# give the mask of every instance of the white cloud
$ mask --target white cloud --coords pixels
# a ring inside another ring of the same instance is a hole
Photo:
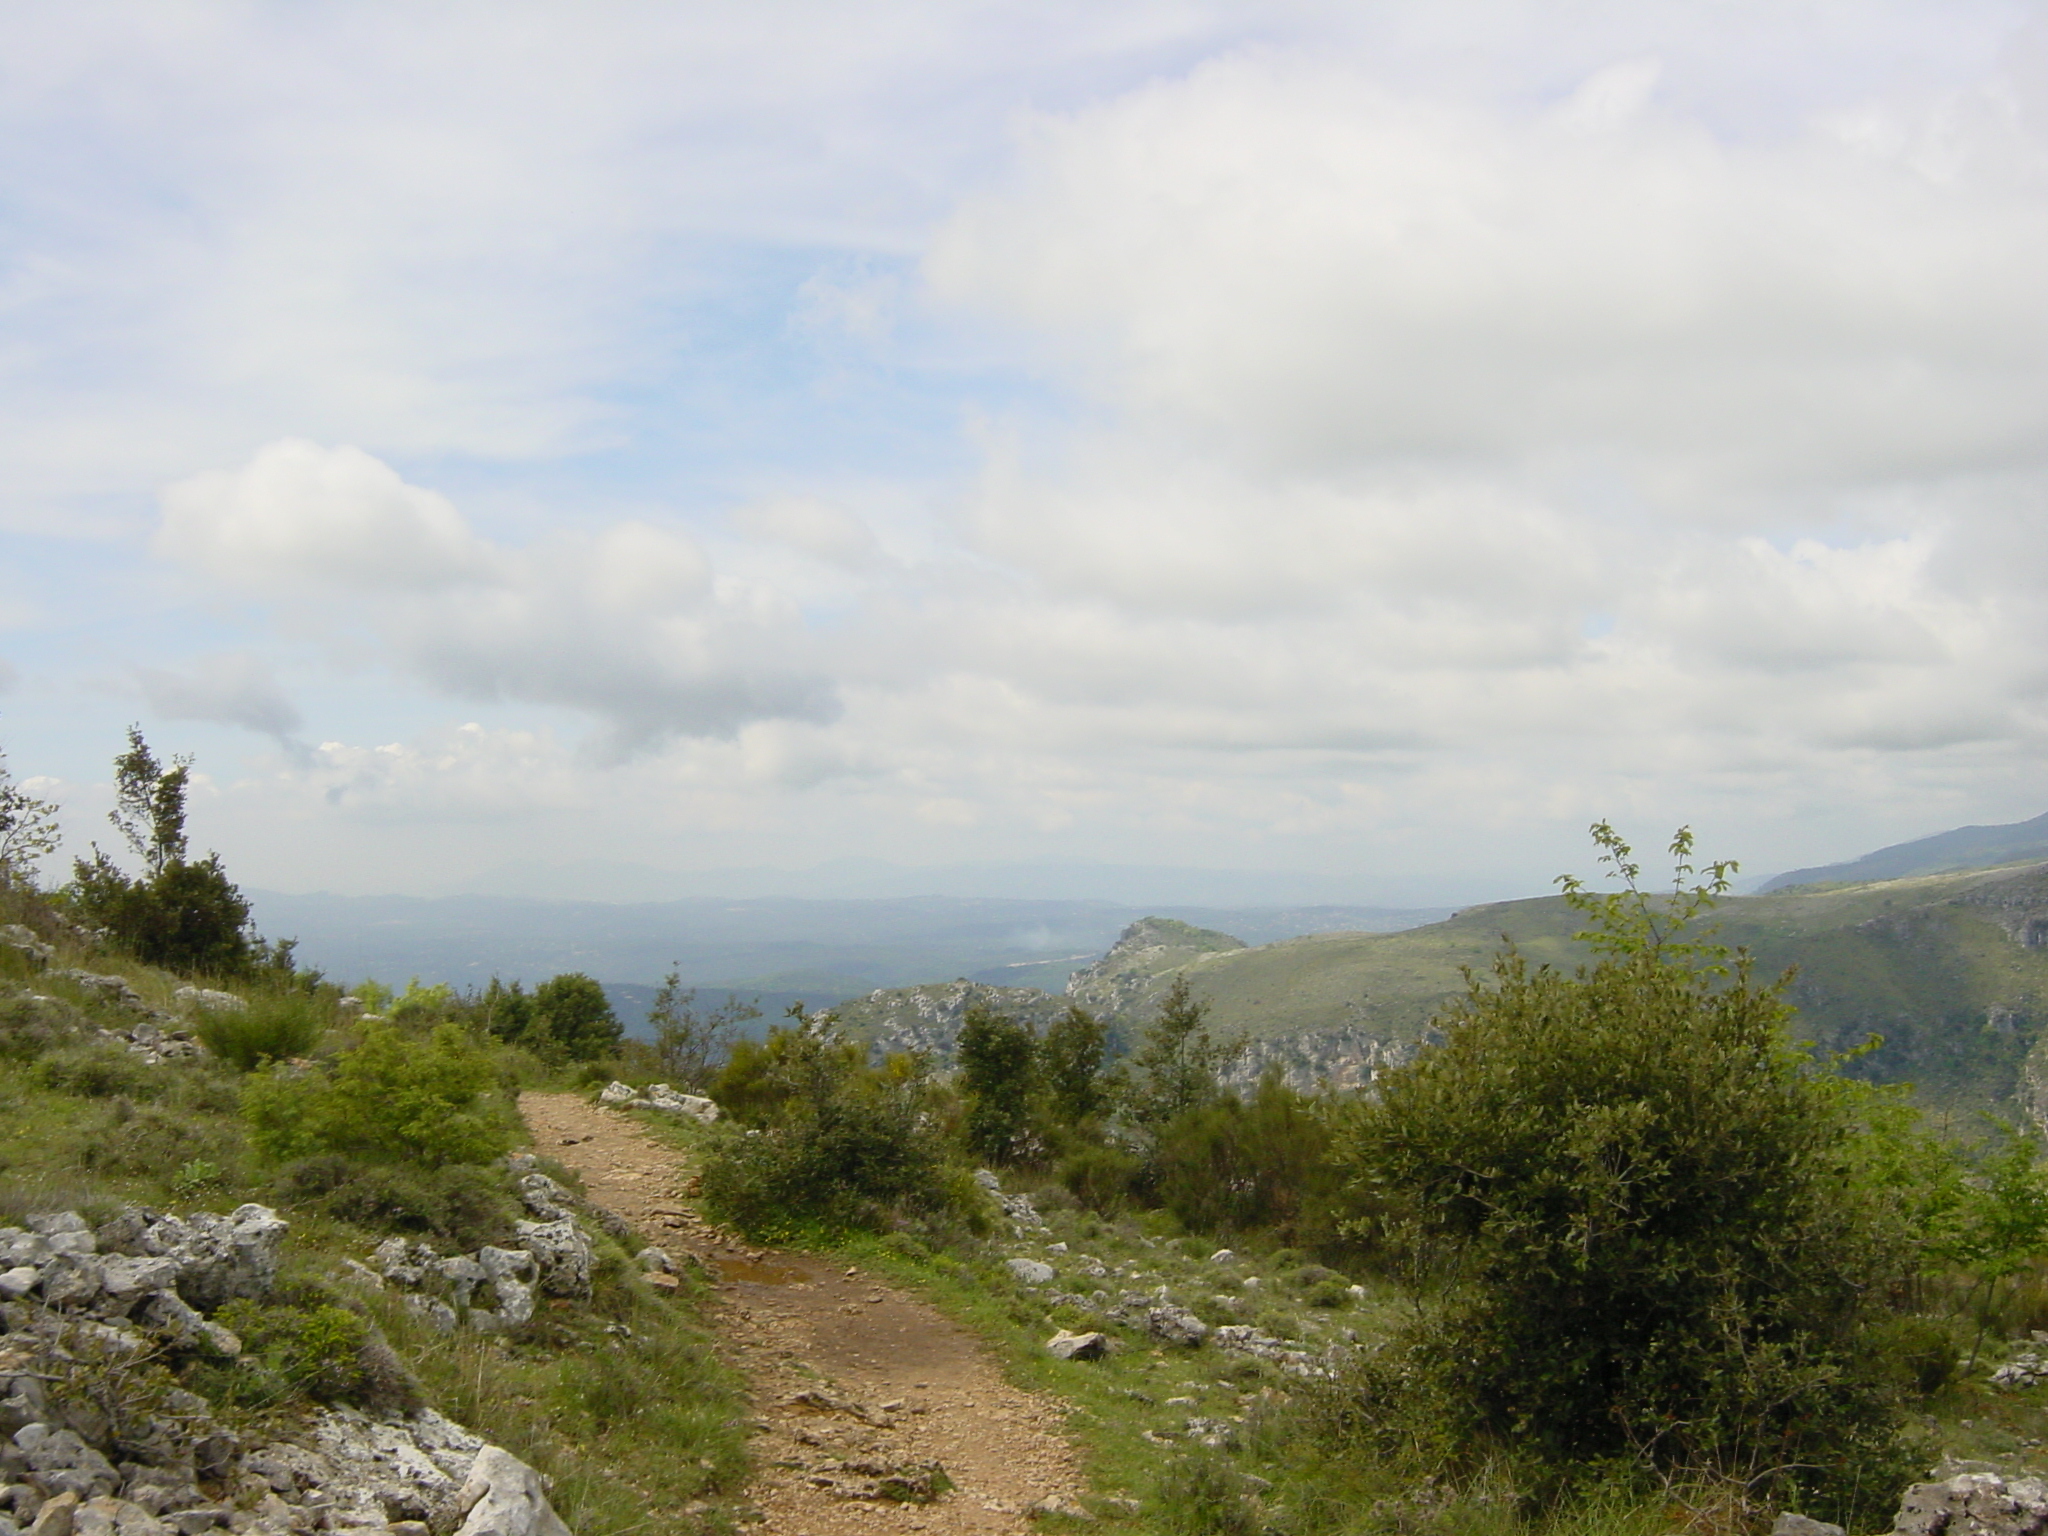
[[[613,751],[633,751],[671,734],[729,735],[753,719],[828,719],[836,709],[832,683],[807,655],[790,606],[770,590],[715,576],[703,549],[681,532],[632,521],[514,549],[479,538],[445,498],[406,484],[387,466],[354,448],[287,442],[264,449],[242,470],[199,475],[167,489],[157,549],[199,572],[284,604],[298,624],[323,624],[338,635],[364,625],[378,634],[395,664],[456,697],[556,705],[592,716],[608,726]]]
[[[2023,119],[1987,115],[1967,125],[1986,155],[1938,181],[1912,159],[1820,132],[1738,143],[1649,105],[1647,64],[1600,73],[1562,111],[1544,116],[1391,91],[1362,69],[1270,53],[1231,58],[1101,105],[1033,122],[1012,185],[968,201],[933,246],[927,271],[949,302],[1004,319],[1056,345],[1072,373],[1128,418],[1183,443],[1234,452],[1264,471],[1320,473],[1405,456],[1548,462],[1599,453],[1694,483],[1787,474],[1841,478],[1948,470],[2037,447],[2048,424],[2048,301],[2035,275],[2048,261],[2048,208],[2038,191],[2048,154]]]

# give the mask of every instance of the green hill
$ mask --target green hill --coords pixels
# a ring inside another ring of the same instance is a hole
[[[2027,1057],[2048,1018],[2048,863],[1729,898],[1717,912],[1722,941],[1750,950],[1762,975],[1797,968],[1788,995],[1800,1010],[1793,1031],[1829,1052],[1859,1047],[1874,1033],[1884,1041],[1851,1069],[1881,1081],[1912,1081],[1928,1103],[1969,1111],[2039,1097],[2048,1111],[2048,1053],[2034,1074]],[[1375,1067],[1413,1055],[1441,1006],[1462,989],[1464,967],[1484,971],[1507,937],[1538,963],[1574,965],[1579,917],[1557,896],[1473,907],[1439,923],[1395,933],[1317,935],[1249,948],[1222,934],[1156,918],[1133,924],[1105,957],[1074,975],[1067,994],[1131,1031],[1149,1017],[1175,976],[1186,974],[1220,1030],[1245,1034],[1251,1042],[1241,1074],[1278,1062],[1297,1080],[1369,1081]],[[945,1054],[968,996],[956,984],[880,992],[840,1010],[849,1024],[874,1038]],[[1040,1021],[1067,1000],[1026,988],[989,990],[988,1004]],[[2023,1088],[2037,1074],[2044,1088]]]

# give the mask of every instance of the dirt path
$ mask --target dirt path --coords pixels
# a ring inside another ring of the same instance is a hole
[[[693,1253],[718,1280],[713,1318],[729,1359],[749,1380],[757,1420],[755,1503],[765,1513],[767,1536],[852,1536],[852,1532],[1019,1533],[1028,1528],[1025,1510],[1047,1497],[1075,1498],[1082,1487],[1071,1450],[1061,1436],[1061,1404],[1011,1387],[975,1338],[923,1302],[853,1269],[839,1270],[806,1256],[761,1250],[706,1224],[685,1192],[688,1171],[674,1150],[647,1136],[626,1112],[597,1107],[579,1095],[526,1093],[519,1103],[537,1151],[576,1169],[591,1199],[615,1212],[676,1258]],[[825,1477],[856,1487],[862,1475],[838,1470],[846,1462],[881,1469],[931,1461],[941,1463],[955,1490],[926,1505],[844,1497],[812,1482]]]

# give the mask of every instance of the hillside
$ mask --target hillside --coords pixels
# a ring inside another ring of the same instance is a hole
[[[1817,883],[1858,883],[1905,878],[1962,869],[1976,869],[2048,858],[2048,812],[2020,823],[1958,828],[1884,848],[1843,863],[1791,871],[1770,878],[1757,888],[1760,895],[1796,886]]]
[[[1885,1042],[1853,1068],[1879,1080],[1915,1082],[1928,1102],[1966,1108],[2011,1102],[2021,1089],[2023,1065],[2048,1013],[2048,863],[1731,898],[1718,911],[1723,941],[1749,950],[1766,976],[1797,968],[1788,995],[1799,1009],[1794,1032],[1828,1050],[1850,1050],[1877,1033]],[[1559,897],[1475,906],[1444,921],[1396,933],[1314,935],[1253,947],[1222,933],[1154,919],[1133,925],[1100,960],[1074,974],[1066,995],[1115,1021],[1126,1035],[1148,1017],[1175,976],[1185,974],[1211,1006],[1214,1027],[1250,1038],[1242,1075],[1278,1061],[1296,1081],[1367,1082],[1376,1066],[1411,1056],[1437,1011],[1463,988],[1463,967],[1484,971],[1506,936],[1537,963],[1574,964],[1579,917]],[[944,1052],[971,997],[956,984],[877,992],[840,1010],[850,1027],[886,1043]],[[990,1006],[1041,1022],[1068,999],[1021,988],[981,994]]]

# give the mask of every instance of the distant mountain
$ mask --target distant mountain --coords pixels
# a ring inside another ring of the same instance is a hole
[[[347,897],[251,891],[256,924],[266,935],[299,939],[299,959],[346,983],[366,978],[401,987],[413,976],[469,989],[496,977],[533,983],[564,971],[582,971],[614,988],[620,1014],[636,1025],[670,965],[714,1001],[729,990],[753,997],[774,1017],[795,1001],[821,1007],[883,988],[945,976],[1059,992],[1072,971],[1095,960],[1144,909],[1101,902],[933,897],[886,900],[804,900],[788,898],[701,898],[645,903],[546,901],[506,897]],[[1180,908],[1177,915],[1244,933],[1255,941],[1340,928],[1390,930],[1436,919],[1443,913],[1357,907]]]
[[[1804,884],[1877,881],[2048,858],[2048,813],[2030,820],[2013,824],[1964,827],[1878,850],[1846,863],[1791,871],[1771,878],[1756,889],[1760,895]]]
[[[1852,1050],[1878,1034],[1883,1044],[1855,1059],[1849,1070],[1876,1080],[1915,1083],[1924,1101],[1968,1111],[2022,1103],[2048,1118],[2048,1045],[2029,1059],[2048,1022],[2048,862],[2011,869],[1954,872],[1848,887],[1814,887],[1726,900],[1716,913],[1722,941],[1749,950],[1764,977],[1797,968],[1786,996],[1799,1009],[1793,1032],[1830,1052]],[[1438,923],[1387,934],[1324,933],[1248,947],[1221,933],[1153,920],[1133,924],[1101,960],[1072,974],[1064,997],[1028,990],[982,1000],[1038,1022],[1074,999],[1098,1009],[1129,1039],[1154,1013],[1168,985],[1185,974],[1219,1033],[1242,1033],[1251,1044],[1236,1073],[1241,1081],[1274,1064],[1302,1086],[1325,1076],[1341,1084],[1363,1084],[1380,1066],[1409,1059],[1430,1036],[1433,1017],[1464,989],[1462,967],[1484,973],[1508,936],[1532,963],[1569,967],[1586,957],[1572,936],[1584,920],[1558,896],[1475,907]],[[881,1044],[913,1044],[947,1058],[959,1017],[974,998],[956,985],[880,991],[841,1008],[848,1025]]]

